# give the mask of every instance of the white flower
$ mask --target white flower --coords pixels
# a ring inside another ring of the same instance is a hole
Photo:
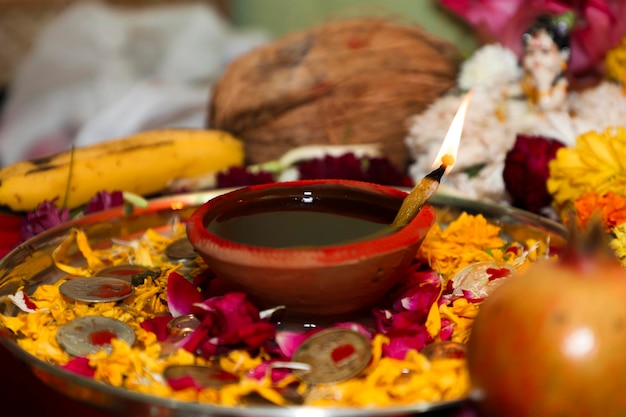
[[[462,63],[458,79],[458,87],[464,90],[468,90],[473,87],[480,86],[503,85],[511,83],[517,80],[521,77],[522,71],[517,58],[513,51],[499,44],[491,44],[483,46],[479,49],[469,58]]]
[[[572,118],[573,129],[576,136],[591,131],[604,131],[607,127],[620,126],[626,125],[626,97],[624,94],[623,87],[615,83],[605,81],[593,88],[587,89],[580,92],[572,92],[569,96],[569,105],[572,113],[577,116]]]
[[[494,88],[476,88],[465,119],[459,150],[453,170],[443,178],[442,185],[471,198],[507,203],[508,199],[502,176],[506,154],[512,147],[518,134],[545,136],[558,140],[568,146],[574,145],[577,136],[590,131],[603,131],[606,127],[623,125],[626,118],[626,100],[620,86],[609,82],[604,82],[594,88],[577,93],[570,93],[568,99],[571,112],[548,112],[539,114],[531,111],[525,100],[503,100],[500,89]],[[432,165],[455,114],[463,99],[463,95],[448,95],[438,99],[425,111],[409,120],[410,129],[405,141],[414,163],[408,168],[411,176],[416,182],[433,169]]]
[[[527,107],[512,105],[504,109],[499,91],[480,88],[475,91],[466,115],[463,131],[455,164],[451,172],[444,177],[442,183],[451,187],[471,198],[482,198],[502,202],[508,201],[501,173],[503,168],[505,155],[514,143],[517,132],[527,129],[520,123],[528,123]],[[412,118],[409,132],[405,142],[415,162],[410,168],[410,174],[416,181],[433,169],[432,165],[434,161],[454,115],[462,100],[463,96],[449,95],[436,100],[427,110]],[[507,114],[505,122],[500,118],[503,111]],[[479,170],[473,169],[479,166],[485,166]],[[470,176],[469,171],[478,171]]]

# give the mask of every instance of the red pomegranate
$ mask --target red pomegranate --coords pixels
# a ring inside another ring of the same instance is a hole
[[[503,417],[530,416],[534,417],[563,416],[573,417],[626,416],[626,272],[615,259],[596,250],[590,253],[573,246],[559,261],[542,261],[508,279],[484,302],[475,321],[468,347],[468,365],[478,404],[485,415]]]

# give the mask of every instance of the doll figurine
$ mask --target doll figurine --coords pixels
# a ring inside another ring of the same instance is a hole
[[[567,111],[567,97],[568,83],[565,74],[570,56],[568,25],[563,21],[558,21],[548,16],[540,16],[523,35],[522,39],[524,48],[522,62],[524,76],[521,82],[521,87],[530,104],[539,112],[554,111]]]

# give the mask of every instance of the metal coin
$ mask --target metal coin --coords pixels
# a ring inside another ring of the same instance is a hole
[[[99,271],[98,271],[97,275],[103,277],[109,277],[123,279],[131,282],[133,276],[146,273],[148,272],[152,272],[152,270],[146,267],[138,265],[124,264],[114,266],[105,268]]]
[[[294,374],[304,381],[314,384],[339,382],[349,379],[359,374],[369,363],[371,359],[371,345],[369,340],[359,332],[345,328],[329,328],[313,335],[304,341],[297,349],[292,358],[293,362],[302,362],[310,365],[311,369],[307,371],[295,369]]]
[[[174,318],[168,322],[167,327],[168,331],[171,336],[178,337],[184,337],[192,333],[200,324],[200,320],[192,314],[188,314]]]
[[[91,277],[89,278],[78,278],[65,282],[59,287],[59,291],[66,297],[79,301],[92,303],[101,302],[109,302],[118,301],[128,297],[133,294],[134,290],[130,282],[119,278],[103,277]]]
[[[426,345],[420,352],[430,360],[437,359],[461,359],[466,357],[467,352],[466,345],[461,343],[449,341],[442,341],[440,342],[436,342]]]
[[[239,381],[239,377],[224,370],[217,366],[183,365],[171,365],[164,369],[164,377],[168,380],[175,380],[187,377],[192,378],[195,383],[204,388],[220,388],[226,385],[240,382]]]
[[[167,256],[173,259],[180,260],[192,260],[197,257],[197,253],[187,238],[182,238],[175,241],[166,247],[165,252]]]
[[[71,355],[83,357],[89,354],[104,350],[111,353],[111,339],[115,338],[123,340],[132,346],[137,336],[129,325],[119,320],[102,316],[84,316],[75,319],[59,328],[56,335],[56,340],[63,349]]]

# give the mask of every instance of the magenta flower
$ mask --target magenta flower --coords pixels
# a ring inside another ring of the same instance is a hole
[[[374,309],[372,313],[376,321],[376,330],[388,337],[390,341],[389,345],[383,346],[383,355],[394,358],[402,359],[410,349],[419,351],[428,343],[433,341],[425,326],[432,303],[437,303],[441,289],[441,281],[439,275],[431,270],[420,270],[420,265],[416,264],[411,267],[402,283],[391,291],[388,298],[392,308],[384,309]]]
[[[70,214],[68,208],[60,209],[55,205],[53,201],[44,201],[33,211],[27,213],[22,223],[20,240],[23,242],[40,233],[53,227],[70,220]]]
[[[297,167],[300,175],[300,179],[341,179],[371,182],[385,185],[408,186],[412,186],[412,180],[402,173],[386,158],[367,158],[359,159],[353,153],[349,153],[336,157],[328,155],[323,158],[318,158],[302,162]]]
[[[364,181],[387,185],[411,187],[414,183],[410,177],[399,170],[386,158],[370,158],[366,157],[359,159],[352,152],[339,156],[328,155],[322,158],[314,158],[300,162],[295,166],[298,172],[299,179],[342,179]],[[258,171],[253,172],[243,167],[233,167],[217,174],[217,186],[223,188],[269,183],[277,180],[270,171]]]
[[[433,341],[424,326],[417,326],[411,331],[399,331],[388,334],[390,342],[382,347],[383,356],[402,360],[410,350],[420,351],[429,343]]]
[[[280,361],[273,360],[265,361],[247,373],[247,377],[253,378],[257,380],[261,380],[269,374],[271,379],[272,383],[277,383],[292,373],[291,369],[284,367],[274,366],[272,365]]]
[[[552,198],[547,189],[546,183],[549,176],[549,162],[555,157],[557,150],[564,146],[561,142],[544,137],[534,136],[518,135],[513,148],[506,154],[503,175],[505,188],[511,198],[511,203],[516,207],[536,213],[540,213],[542,209],[550,205]]]
[[[84,214],[88,214],[123,205],[124,201],[123,193],[120,191],[106,192],[108,191],[100,191],[93,197],[88,201],[84,210]]]
[[[428,332],[425,325],[426,317],[421,311],[407,311],[379,310],[372,311],[376,321],[376,330],[388,337],[390,341],[389,345],[383,345],[383,355],[394,358],[403,359],[406,353],[412,349],[419,351],[428,343],[432,342],[432,338]]]
[[[626,32],[626,2],[618,0],[449,0],[440,0],[441,4],[462,18],[474,27],[480,40],[484,43],[498,42],[514,51],[520,58],[522,54],[522,45],[521,36],[540,14],[560,14],[572,11],[577,18],[570,37],[572,51],[571,56],[570,71],[574,76],[598,75],[599,67],[607,51],[618,44]]]
[[[220,188],[226,188],[270,183],[275,181],[273,174],[263,170],[256,172],[252,172],[243,167],[232,167],[227,170],[217,174],[217,186]]]
[[[180,346],[190,352],[195,352],[207,358],[236,347],[257,348],[275,335],[276,328],[274,324],[260,318],[259,311],[247,298],[246,293],[232,292],[221,296],[216,296],[199,303],[193,304],[191,311],[200,321],[198,328],[180,342]]]
[[[198,391],[202,390],[204,387],[197,383],[195,379],[188,375],[186,375],[179,378],[168,378],[167,381],[168,384],[174,391],[178,391],[186,389],[192,388]]]
[[[441,321],[441,329],[439,335],[442,341],[448,340],[451,338],[454,328],[455,324],[454,322],[446,318],[442,318]]]
[[[283,330],[276,333],[275,341],[278,349],[276,353],[286,360],[290,360],[298,347],[310,336],[320,331],[322,329],[314,329],[303,333]]]

